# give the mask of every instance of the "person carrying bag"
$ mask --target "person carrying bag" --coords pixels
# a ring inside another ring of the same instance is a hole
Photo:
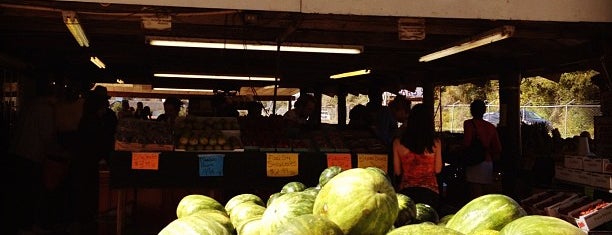
[[[468,120],[465,120],[463,124],[464,132],[463,146],[465,151],[462,157],[462,163],[465,168],[465,172],[466,180],[470,188],[472,199],[488,193],[493,193],[492,187],[494,182],[493,161],[497,159],[501,152],[501,145],[497,131],[494,125],[482,119],[487,107],[483,100],[474,100],[469,107],[473,118]]]

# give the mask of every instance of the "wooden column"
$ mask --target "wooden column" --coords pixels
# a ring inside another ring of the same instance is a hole
[[[521,139],[521,122],[519,113],[520,105],[520,91],[521,75],[517,67],[512,65],[505,68],[502,72],[499,80],[500,88],[499,92],[500,102],[500,120],[498,125],[498,129],[502,146],[501,162],[503,174],[502,177],[502,192],[506,195],[518,200],[517,187],[517,180],[520,175],[519,170],[519,164],[522,152]]]

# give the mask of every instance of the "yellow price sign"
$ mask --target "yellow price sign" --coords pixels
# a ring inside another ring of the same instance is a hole
[[[266,168],[268,177],[286,177],[298,175],[298,153],[267,153],[267,160],[266,158],[267,167]]]
[[[358,162],[357,167],[362,168],[372,167],[376,167],[379,168],[385,172],[388,172],[388,155],[384,154],[357,154],[358,160]]]
[[[159,164],[159,152],[133,152],[132,155],[131,169],[146,170],[158,170]]]

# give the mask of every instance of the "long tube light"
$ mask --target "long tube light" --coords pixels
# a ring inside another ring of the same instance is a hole
[[[372,71],[368,69],[363,69],[361,70],[353,71],[349,72],[332,75],[331,74],[330,79],[336,79],[349,77],[363,75],[368,74]]]
[[[105,69],[106,67],[104,63],[97,57],[90,57],[90,61],[94,64],[99,68],[101,69]]]
[[[473,37],[466,41],[462,41],[454,44],[442,50],[420,57],[419,62],[427,62],[444,57],[468,50],[485,45],[508,38],[514,35],[514,26],[503,26],[498,28],[488,31]]]
[[[211,93],[215,92],[211,89],[191,89],[173,88],[153,88],[153,90],[160,91],[169,91],[186,92],[199,92]]]
[[[199,48],[224,49],[251,50],[278,51],[277,45],[271,44],[267,44],[256,42],[250,42],[227,40],[203,39],[173,38],[155,37],[147,37],[148,43],[154,46],[192,47]],[[350,54],[360,54],[363,50],[363,46],[347,45],[321,44],[293,43],[285,43],[280,46],[280,51],[287,52],[300,52],[323,53]]]
[[[89,41],[83,29],[80,24],[75,11],[64,11],[62,12],[63,18],[63,20],[65,24],[77,42],[81,47],[89,47]]]
[[[175,74],[161,73],[157,73],[153,75],[155,76],[153,77],[160,77],[181,78],[204,79],[230,80],[236,80],[259,81],[275,81],[275,77],[265,77],[243,76],[238,76],[216,75],[209,75],[187,74]]]

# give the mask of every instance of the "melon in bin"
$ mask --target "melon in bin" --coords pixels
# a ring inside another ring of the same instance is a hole
[[[262,216],[262,234],[278,234],[280,225],[286,222],[290,218],[291,218],[306,214],[312,214],[315,197],[310,194],[302,192],[290,192],[282,195],[277,198],[267,207]]]
[[[398,201],[394,188],[384,175],[374,170],[370,170],[361,168],[353,168],[341,172],[329,180],[321,189],[317,195],[314,205],[312,213],[326,218],[337,224],[345,234],[385,234],[393,226],[398,214]]]
[[[202,209],[213,209],[221,211],[226,213],[224,206],[215,199],[211,197],[203,195],[197,194],[192,194],[184,197],[180,200],[176,210],[177,218],[181,218],[182,217],[187,216],[198,211]]]
[[[487,194],[474,199],[469,202],[456,212],[454,216],[446,223],[446,227],[456,230],[465,234],[469,234],[483,230],[489,229],[496,230],[500,230],[509,223],[517,219],[527,215],[527,214],[524,210],[516,201],[509,197],[501,194]]]

